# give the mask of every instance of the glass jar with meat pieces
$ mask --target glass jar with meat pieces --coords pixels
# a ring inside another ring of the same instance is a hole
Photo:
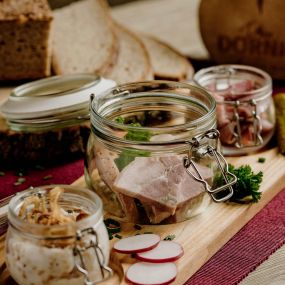
[[[173,223],[185,220],[202,212],[212,200],[219,202],[225,201],[232,196],[232,186],[236,180],[235,176],[227,172],[227,165],[219,150],[219,134],[216,129],[216,104],[214,98],[203,89],[184,83],[164,81],[149,81],[118,86],[99,96],[92,96],[90,116],[92,132],[88,142],[85,169],[86,184],[102,198],[106,212],[125,221],[143,224]],[[217,188],[212,185],[216,175],[225,178],[221,186]]]
[[[220,65],[202,69],[195,74],[194,80],[197,85],[204,88],[213,95],[217,103],[217,123],[224,155],[240,155],[254,152],[262,148],[269,142],[273,135],[275,124],[275,115],[274,106],[272,98],[272,78],[265,72],[255,67],[240,65]]]
[[[6,238],[6,264],[12,278],[20,285],[29,285],[33,284],[42,285],[68,284],[73,285],[79,285],[94,284],[106,278],[111,274],[111,270],[108,266],[109,256],[109,240],[107,231],[103,221],[102,203],[99,197],[90,190],[64,185],[51,185],[28,189],[14,196],[9,204],[8,216],[9,226]]]

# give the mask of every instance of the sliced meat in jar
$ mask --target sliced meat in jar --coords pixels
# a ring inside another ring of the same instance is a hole
[[[204,190],[203,184],[193,179],[186,171],[183,164],[183,156],[176,156],[157,157],[138,157],[126,167],[122,171],[114,182],[114,186],[119,193],[138,199],[145,209],[151,223],[158,223],[171,216],[175,215],[178,206],[200,195]],[[210,179],[213,175],[211,170],[206,167],[198,165],[199,170],[205,179]]]

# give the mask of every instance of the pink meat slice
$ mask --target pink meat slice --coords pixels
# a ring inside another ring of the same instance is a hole
[[[225,126],[230,123],[230,120],[228,116],[227,110],[225,105],[223,104],[218,103],[217,106],[217,120],[218,126],[219,128],[223,128]]]
[[[220,135],[220,139],[222,143],[227,145],[231,145],[235,143],[236,139],[234,135],[234,129],[236,124],[233,122],[232,122],[225,125],[221,128],[219,129]]]
[[[126,167],[122,171],[114,182],[114,186],[118,192],[131,197],[139,199],[142,204],[145,208],[152,223],[158,223],[164,219],[173,215],[180,204],[195,198],[205,191],[202,184],[194,180],[186,171],[183,165],[182,156],[167,156],[165,157],[138,157]],[[209,168],[199,165],[198,168],[204,178],[208,180],[213,176],[212,172]]]
[[[232,93],[240,94],[241,93],[250,91],[254,90],[255,86],[254,81],[250,80],[244,80],[237,83],[233,84],[232,84],[230,88]]]

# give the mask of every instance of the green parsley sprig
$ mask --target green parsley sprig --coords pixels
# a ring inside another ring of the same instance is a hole
[[[146,157],[150,156],[150,152],[148,151],[132,149],[125,149],[120,153],[119,157],[114,160],[119,170],[120,171],[137,157],[142,156],[142,157]],[[152,135],[151,132],[143,130],[128,130],[127,134],[124,137],[125,139],[133,141],[149,141]],[[115,118],[116,123],[125,124],[125,119],[122,117],[119,117]],[[141,127],[141,124],[138,122],[132,122],[128,124],[127,125],[138,127]]]
[[[261,198],[262,193],[259,190],[262,181],[263,175],[261,171],[256,174],[254,173],[249,165],[245,165],[238,167],[240,168],[235,168],[233,165],[229,164],[229,171],[234,174],[237,178],[237,183],[232,186],[234,191],[233,195],[230,199],[231,202],[246,203],[250,202],[257,203]],[[219,175],[215,176],[213,185],[215,188],[224,185],[224,180],[221,174],[217,174]]]

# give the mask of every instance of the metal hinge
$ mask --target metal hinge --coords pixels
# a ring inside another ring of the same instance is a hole
[[[233,134],[235,138],[235,146],[238,148],[252,147],[259,146],[263,144],[263,139],[261,135],[262,128],[260,116],[257,115],[257,104],[255,100],[251,100],[247,102],[241,102],[237,100],[234,104],[233,118],[236,124],[236,129]],[[238,110],[238,109],[240,105],[250,105],[252,108],[251,115],[252,113],[253,138],[252,142],[245,145],[242,141],[241,119]]]
[[[105,265],[106,261],[103,251],[98,241],[98,236],[96,230],[92,227],[81,230],[76,231],[76,245],[73,252],[75,259],[75,265],[78,270],[84,275],[86,285],[93,285],[103,281],[108,278],[113,274],[112,269]],[[90,275],[86,266],[84,259],[83,253],[88,250],[93,250],[95,254],[97,260],[93,262],[98,262],[100,269],[101,279],[95,282],[91,280]],[[78,258],[75,257],[80,257]]]
[[[233,190],[232,185],[237,182],[236,176],[229,171],[227,162],[221,153],[217,149],[219,142],[219,133],[217,129],[212,129],[204,133],[194,137],[192,140],[187,142],[190,146],[188,156],[184,157],[184,166],[188,174],[197,181],[203,184],[205,189],[210,195],[215,202],[222,202],[226,201],[231,198],[233,194]],[[206,139],[214,141],[214,146],[207,143],[202,145],[203,149],[202,156],[208,155],[213,158],[216,162],[224,180],[225,184],[216,188],[212,188],[200,173],[192,155],[194,152],[197,153],[197,151],[201,146],[201,141]],[[222,197],[221,192],[228,189]],[[218,198],[215,196],[220,193]],[[190,170],[193,169],[194,173]]]

